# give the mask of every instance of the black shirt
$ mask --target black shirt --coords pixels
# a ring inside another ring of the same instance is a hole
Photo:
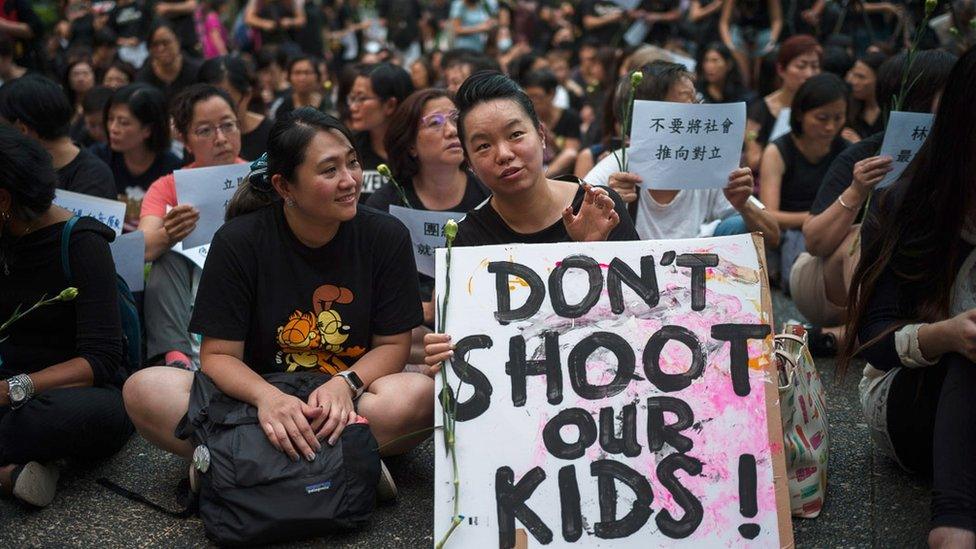
[[[123,6],[117,5],[112,9],[108,16],[108,24],[116,33],[119,38],[136,38],[141,41],[145,41],[152,18],[152,12],[143,0],[136,0],[130,4]]]
[[[128,195],[127,189],[138,188],[144,191],[157,179],[182,167],[182,163],[176,155],[168,150],[157,154],[155,160],[142,175],[132,175],[126,166],[123,154],[112,151],[108,145],[99,143],[91,148],[91,152],[109,166],[114,176],[117,195]]]
[[[70,285],[76,287],[79,293],[75,301],[54,303],[36,310],[11,325],[4,341],[0,341],[0,379],[21,373],[32,373],[77,357],[85,358],[91,366],[96,386],[110,385],[120,387],[125,379],[123,340],[118,304],[115,269],[109,246],[116,235],[111,229],[90,217],[81,217],[72,232],[69,250],[69,261],[72,278],[67,281],[61,263],[61,239],[64,222],[53,224],[18,238],[4,236],[0,242],[0,316],[5,322],[19,305],[22,311],[35,303],[43,296],[52,297]]]
[[[377,153],[373,149],[369,131],[358,132],[354,136],[354,145],[357,151],[359,160],[363,169],[363,189],[360,198],[360,202],[363,203],[368,199],[369,195],[379,190],[387,183],[387,179],[377,172],[377,167],[387,161]]]
[[[653,44],[663,46],[667,41],[675,32],[676,23],[668,22],[657,22],[650,26],[647,34],[644,39],[645,43]],[[638,8],[651,13],[667,13],[679,6],[679,0],[643,0]]]
[[[251,161],[255,160],[263,154],[267,149],[267,142],[274,123],[266,116],[259,125],[252,131],[242,135],[240,157],[246,160]]]
[[[275,110],[274,115],[275,119],[280,119],[295,109],[294,98],[290,91],[284,94],[280,103]],[[317,109],[321,112],[325,113],[329,112],[332,108],[331,100],[328,94],[323,91],[321,94],[321,99]]]
[[[82,148],[77,156],[69,163],[57,170],[59,181],[58,187],[65,190],[115,200],[118,194],[112,172],[108,165],[87,150]]]
[[[582,0],[579,4],[577,13],[579,14],[578,25],[583,31],[585,36],[596,38],[601,44],[615,46],[620,40],[624,29],[623,22],[619,21],[591,29],[587,29],[583,23],[583,18],[586,16],[602,17],[614,11],[622,11],[622,8],[617,4],[609,0]]]
[[[454,245],[459,246],[475,246],[520,243],[552,243],[572,241],[561,219],[545,229],[531,234],[517,233],[507,225],[488,200],[479,207],[470,211],[459,223],[458,232]],[[625,204],[616,192],[611,189],[606,188],[615,205],[620,222],[609,234],[607,241],[627,241],[639,239]],[[573,212],[578,213],[586,193],[581,184],[572,202]]]
[[[182,49],[186,52],[197,52],[199,43],[194,18],[194,14],[192,12],[181,14],[174,14],[166,16],[174,30]],[[157,0],[162,3],[182,3],[184,0]]]
[[[197,82],[197,77],[201,62],[184,54],[182,57],[182,63],[180,71],[174,81],[167,83],[158,77],[154,71],[151,60],[147,60],[137,75],[136,81],[149,84],[162,91],[168,104],[180,91]]]
[[[809,210],[812,215],[818,215],[827,209],[852,183],[854,164],[860,161],[878,154],[884,137],[884,132],[882,131],[848,147],[835,158],[829,167],[814,201]],[[857,223],[863,215],[859,212]]]
[[[409,231],[398,220],[385,213],[360,205],[354,219],[342,223],[332,240],[320,248],[310,248],[302,244],[287,225],[280,200],[269,206],[229,221],[218,230],[209,249],[189,328],[191,332],[219,339],[244,342],[244,363],[259,373],[317,370],[333,373],[349,368],[369,350],[373,335],[396,335],[420,325],[423,319],[416,276],[405,276],[416,271]]]
[[[748,119],[759,124],[760,126],[756,140],[760,145],[765,146],[768,142],[773,129],[776,123],[777,118],[773,116],[764,98],[760,96],[755,98],[748,110]]]
[[[785,167],[781,183],[780,210],[786,212],[808,212],[820,188],[828,169],[836,157],[850,144],[842,138],[836,137],[831,145],[830,151],[818,163],[812,163],[800,152],[795,143],[792,133],[787,133],[771,143],[780,151]]]

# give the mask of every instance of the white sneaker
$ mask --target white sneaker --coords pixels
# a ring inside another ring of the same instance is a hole
[[[14,482],[13,495],[26,503],[39,507],[45,507],[50,504],[55,495],[59,473],[58,469],[54,467],[47,467],[37,462],[28,462],[21,470]]]
[[[380,462],[380,476],[377,488],[377,500],[381,502],[388,502],[396,500],[398,492],[392,476],[382,460]]]

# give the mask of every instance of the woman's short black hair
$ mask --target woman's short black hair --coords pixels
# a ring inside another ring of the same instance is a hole
[[[146,44],[151,51],[152,47],[152,42],[155,35],[158,31],[165,28],[166,29],[173,33],[178,48],[182,48],[179,35],[171,21],[164,18],[155,18],[152,22],[146,35]]]
[[[311,65],[313,70],[315,73],[318,80],[322,80],[322,77],[317,60],[311,56],[305,54],[301,54],[289,58],[286,69],[286,74],[289,79],[291,77],[291,73],[295,65],[301,62],[307,62]]]
[[[3,175],[0,179],[0,188],[9,192],[12,198],[12,215],[23,221],[32,221],[48,210],[53,201],[58,181],[50,156],[37,141],[26,136],[12,127],[0,124],[0,171]]]
[[[188,135],[192,123],[194,108],[199,103],[214,97],[218,97],[225,101],[236,119],[237,112],[232,100],[225,91],[211,84],[198,83],[190,86],[181,91],[172,101],[170,111],[173,121],[173,126],[181,133],[184,138]]]
[[[0,115],[10,123],[20,122],[38,134],[42,140],[54,140],[68,135],[74,111],[61,87],[46,77],[34,74],[29,74],[5,84],[0,95]]]
[[[810,111],[839,100],[843,100],[846,104],[848,96],[846,84],[840,77],[831,73],[822,73],[808,79],[799,89],[794,97],[791,107],[790,120],[791,131],[798,136],[803,135],[802,124],[803,116]]]
[[[537,87],[543,89],[547,94],[551,94],[555,93],[558,86],[558,79],[548,68],[529,72],[524,78],[521,83],[523,88],[527,89],[531,87]]]
[[[161,91],[151,85],[140,83],[136,83],[121,88],[114,93],[106,106],[104,113],[104,122],[107,131],[108,119],[112,108],[118,105],[126,105],[134,116],[142,125],[150,127],[151,131],[146,141],[146,146],[155,153],[162,153],[170,147],[170,127],[165,98]]]
[[[373,92],[384,102],[390,98],[395,98],[398,104],[415,91],[413,83],[409,73],[404,68],[385,62],[363,66],[358,75],[369,78]]]
[[[229,204],[225,213],[226,220],[254,211],[279,199],[271,182],[273,175],[280,175],[287,181],[294,183],[297,169],[304,163],[307,149],[316,134],[321,131],[337,131],[346,138],[350,145],[355,146],[351,132],[336,118],[310,107],[304,107],[295,110],[276,120],[270,132],[267,147],[266,169],[252,171],[236,192]]]
[[[495,100],[503,99],[511,101],[518,105],[531,120],[533,127],[537,128],[541,125],[538,116],[529,97],[517,83],[510,78],[496,71],[480,71],[467,78],[455,94],[455,102],[459,111],[458,132],[462,144],[466,151],[464,126],[465,118],[473,108],[480,104]]]
[[[253,72],[245,61],[239,57],[225,55],[206,60],[201,66],[198,75],[198,81],[214,85],[220,85],[226,81],[232,88],[243,96],[251,92],[255,86]]]

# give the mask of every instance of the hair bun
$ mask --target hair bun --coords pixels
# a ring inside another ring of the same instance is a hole
[[[267,153],[265,152],[257,159],[250,164],[250,171],[246,179],[252,187],[258,191],[268,193],[273,190],[268,174]]]

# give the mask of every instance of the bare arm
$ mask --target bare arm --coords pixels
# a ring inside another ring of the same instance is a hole
[[[0,30],[14,38],[25,39],[30,39],[34,38],[34,32],[27,23],[19,22],[14,22],[0,18]]]
[[[61,363],[50,366],[37,372],[28,374],[34,386],[35,394],[54,389],[74,387],[88,387],[94,384],[94,376],[92,368],[86,359],[78,357]],[[0,407],[9,406],[9,384],[5,381],[0,381]]]
[[[567,138],[560,152],[552,161],[549,165],[548,174],[559,175],[569,173],[573,170],[580,147],[580,140],[573,138]]]
[[[736,49],[733,43],[731,36],[730,28],[732,12],[736,0],[724,0],[722,3],[722,9],[719,21],[719,33],[722,41],[730,50],[735,51]]]
[[[247,26],[266,31],[273,31],[277,25],[274,21],[260,17],[257,12],[257,3],[253,0],[249,0],[249,1],[245,9],[245,14],[244,21]]]
[[[160,2],[156,4],[155,10],[157,15],[161,16],[182,15],[192,14],[198,8],[198,2],[195,0],[185,0],[185,1],[174,3],[164,3]]]
[[[698,0],[693,0],[690,6],[688,18],[691,22],[696,23],[722,10],[725,3],[725,0],[716,0],[703,8]]]
[[[783,22],[782,7],[779,0],[769,0],[768,4],[770,13],[771,25],[770,46],[778,43],[783,27]]]

